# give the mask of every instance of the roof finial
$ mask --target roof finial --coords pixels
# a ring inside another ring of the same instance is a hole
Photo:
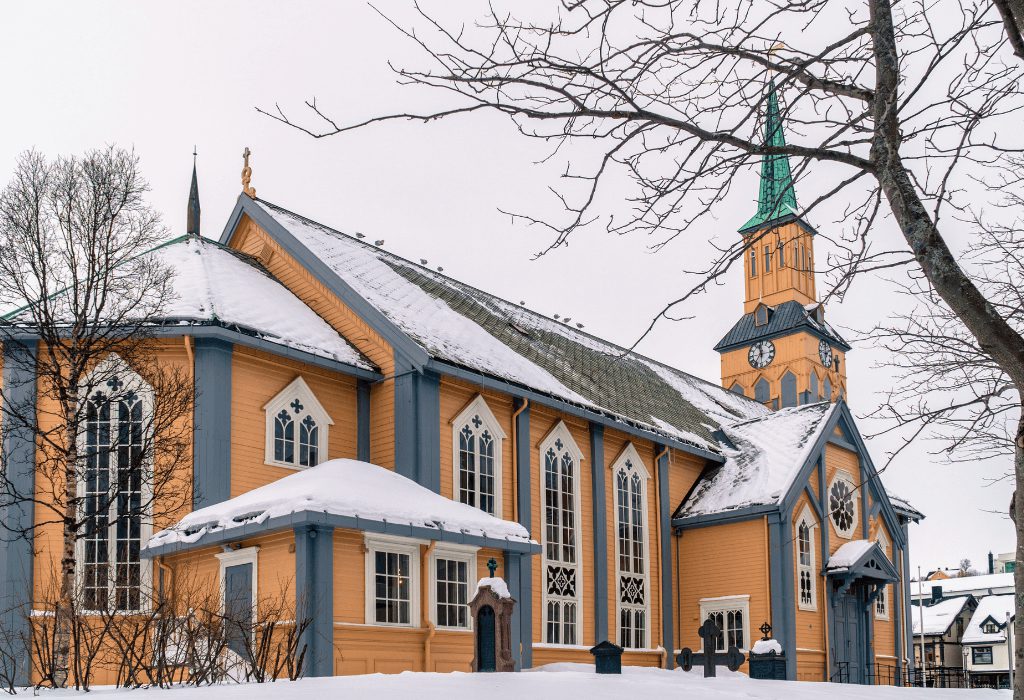
[[[252,174],[252,170],[249,164],[249,159],[251,152],[249,148],[245,147],[243,154],[244,164],[243,169],[241,174],[243,193],[254,199],[256,198],[256,190],[250,186]]]
[[[187,235],[200,238],[200,204],[198,188],[196,165],[197,152],[194,145],[193,157],[194,157],[192,178],[187,210]]]

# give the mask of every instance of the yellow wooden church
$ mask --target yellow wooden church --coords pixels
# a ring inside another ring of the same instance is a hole
[[[186,579],[206,581],[226,602],[258,612],[262,596],[285,596],[310,626],[304,633],[307,675],[469,670],[474,653],[473,621],[467,605],[492,558],[515,601],[511,647],[517,669],[562,661],[593,662],[588,649],[607,639],[623,646],[625,664],[673,667],[679,649],[702,647],[696,629],[710,616],[722,631],[715,647],[749,650],[767,622],[784,653],[789,679],[893,682],[913,671],[908,606],[908,525],[923,516],[884,490],[846,403],[845,353],[851,348],[827,321],[814,291],[814,229],[800,214],[785,156],[764,159],[757,215],[743,226],[745,297],[738,321],[720,342],[720,386],[622,348],[395,255],[371,243],[256,197],[247,182],[218,242],[199,237],[196,188],[189,233],[150,253],[174,271],[177,296],[155,338],[160,362],[180,367],[195,379],[190,507],[158,522],[114,499],[78,553],[79,583],[90,608],[131,613]],[[0,544],[5,626],[30,624],[14,610],[38,610],[59,552],[59,526],[45,525],[32,540]],[[88,449],[101,451],[146,408],[147,378],[113,354],[104,369],[120,379],[96,403],[112,408],[89,426]],[[6,431],[4,451],[32,479],[33,449],[17,431]],[[47,401],[5,361],[6,397]],[[770,86],[764,128],[768,143],[784,138],[775,89]],[[4,354],[39,352],[38,340],[27,330]],[[97,460],[95,470],[116,469],[115,460]]]

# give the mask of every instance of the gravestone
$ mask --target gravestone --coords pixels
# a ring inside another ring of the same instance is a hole
[[[721,631],[710,617],[702,625],[698,630],[698,635],[702,638],[704,651],[695,653],[690,648],[684,648],[678,656],[677,661],[684,671],[689,671],[694,665],[702,665],[704,670],[704,678],[715,677],[717,673],[716,669],[718,665],[724,665],[732,671],[738,670],[745,660],[744,655],[734,646],[730,646],[725,653],[715,652],[717,639]]]
[[[511,672],[515,670],[511,646],[511,622],[515,601],[509,594],[505,580],[493,576],[498,563],[493,558],[487,563],[491,576],[480,580],[476,593],[469,605],[474,624],[474,656],[472,668],[474,672]]]

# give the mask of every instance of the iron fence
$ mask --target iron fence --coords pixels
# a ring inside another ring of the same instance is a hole
[[[833,667],[830,682],[856,684],[904,687],[963,688],[970,687],[962,668],[950,667],[931,667],[923,674],[919,672],[914,677],[895,664],[870,664],[862,668],[851,668],[849,662],[837,662]]]

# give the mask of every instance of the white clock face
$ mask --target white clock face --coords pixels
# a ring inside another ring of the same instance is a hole
[[[823,365],[827,368],[831,367],[833,359],[832,350],[828,342],[824,340],[820,340],[819,345],[819,356]]]
[[[764,340],[758,342],[751,346],[748,352],[748,361],[751,366],[757,369],[765,367],[771,363],[774,358],[775,352],[774,344],[768,340]]]

